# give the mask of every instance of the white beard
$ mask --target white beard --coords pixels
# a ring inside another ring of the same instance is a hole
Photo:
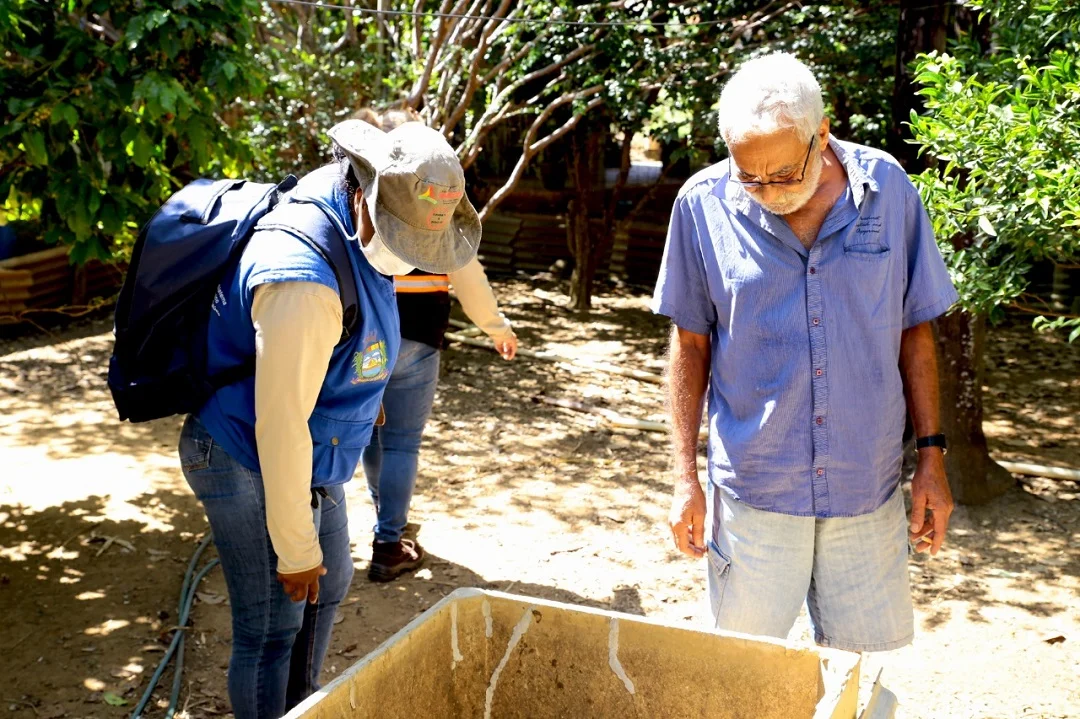
[[[773,214],[780,216],[785,216],[796,212],[804,207],[814,195],[819,186],[824,163],[822,155],[818,153],[813,163],[807,167],[803,182],[799,184],[797,190],[784,193],[781,199],[765,202],[753,193],[748,193],[755,202]]]

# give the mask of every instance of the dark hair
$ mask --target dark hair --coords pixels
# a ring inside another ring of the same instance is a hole
[[[360,188],[360,183],[354,172],[352,165],[346,152],[336,143],[332,143],[332,156],[334,161],[338,164],[340,173],[339,185],[346,193],[351,202]]]

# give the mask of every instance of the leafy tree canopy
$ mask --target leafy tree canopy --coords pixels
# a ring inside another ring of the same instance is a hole
[[[70,243],[73,262],[110,255],[110,238],[128,242],[151,211],[182,183],[202,174],[238,175],[254,157],[246,137],[229,132],[229,117],[240,110],[236,101],[258,97],[266,84],[249,46],[259,5],[251,0],[121,0],[12,0],[0,5],[0,86],[6,88],[0,110],[0,221],[24,219],[39,222],[48,243]]]
[[[919,59],[917,79],[923,86],[926,112],[910,121],[916,140],[938,163],[917,177],[965,309],[974,312],[999,312],[1008,305],[1039,314],[1038,326],[1071,329],[1070,341],[1080,337],[1080,319],[1054,315],[1052,308],[1027,294],[1029,270],[1034,262],[1046,260],[1072,264],[1080,259],[1080,143],[1080,6],[1068,0],[1004,1],[980,6],[995,21],[993,43],[989,50],[971,37],[959,43],[950,54],[930,54]]]

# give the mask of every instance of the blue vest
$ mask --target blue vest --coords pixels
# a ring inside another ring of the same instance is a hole
[[[357,242],[349,241],[358,294],[359,321],[355,333],[334,348],[321,392],[308,423],[313,443],[312,487],[345,483],[352,478],[364,447],[368,445],[384,391],[400,347],[399,320],[392,279],[376,272],[365,259]],[[314,282],[339,290],[332,267],[300,238],[281,229],[255,231],[236,269],[225,275],[214,302],[209,326],[208,369],[210,373],[236,365],[255,354],[255,333],[250,313],[255,288],[262,284],[291,281]],[[243,466],[260,472],[255,433],[254,377],[219,389],[197,414],[216,442]],[[288,197],[302,197],[327,209],[347,237],[354,233],[346,196],[338,183],[339,171],[335,165],[324,167],[304,177]],[[290,203],[284,202],[264,219],[289,226]]]

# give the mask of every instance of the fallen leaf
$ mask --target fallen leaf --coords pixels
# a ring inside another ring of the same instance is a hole
[[[111,706],[118,707],[127,705],[128,701],[112,692],[105,692],[103,696],[104,701]]]
[[[1053,633],[1046,636],[1042,637],[1041,641],[1047,644],[1052,645],[1065,642],[1066,640],[1065,635],[1057,633]]]
[[[196,592],[196,597],[203,603],[211,605],[215,605],[223,603],[227,599],[223,596],[215,593],[205,592]]]

